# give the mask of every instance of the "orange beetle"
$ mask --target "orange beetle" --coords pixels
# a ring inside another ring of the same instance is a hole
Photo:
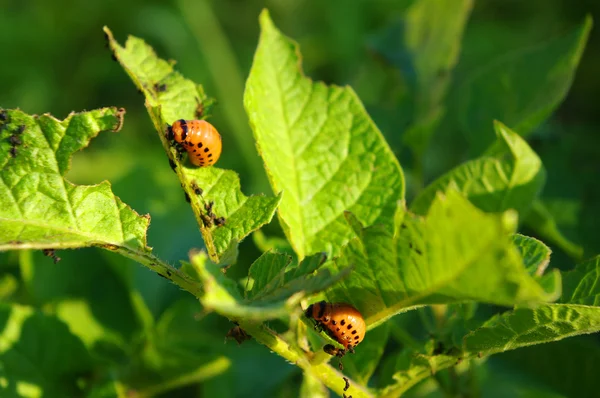
[[[220,135],[214,126],[204,120],[181,120],[174,121],[173,125],[168,127],[167,138],[181,144],[188,154],[192,163],[197,166],[210,166],[216,163],[220,156],[222,148],[222,143]]]
[[[328,335],[342,345],[348,351],[353,352],[355,347],[363,340],[366,330],[366,325],[362,316],[358,310],[349,304],[341,303],[329,303],[323,301],[310,305],[305,312],[306,317],[315,321],[315,327],[326,331]]]

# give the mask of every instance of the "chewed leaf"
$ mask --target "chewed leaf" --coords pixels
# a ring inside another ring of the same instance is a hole
[[[240,318],[256,320],[266,320],[288,315],[292,312],[300,309],[298,304],[304,297],[324,290],[348,275],[351,270],[350,266],[337,272],[329,266],[324,255],[320,254],[306,258],[302,263],[294,267],[290,265],[291,257],[285,254],[270,252],[265,253],[255,261],[251,267],[249,277],[252,283],[244,299],[236,282],[224,275],[220,267],[209,262],[205,254],[201,252],[193,256],[191,260],[193,266],[200,278],[204,283],[204,292],[201,296],[201,301],[204,306],[232,319]]]
[[[321,82],[313,82],[303,74],[299,67],[300,58],[296,44],[277,30],[266,11],[260,15],[261,36],[245,91],[244,102],[274,192],[286,191],[278,211],[285,232],[299,258],[319,252],[326,252],[335,256],[354,234],[344,219],[344,210],[352,211],[360,221],[367,225],[381,223],[391,230],[395,211],[404,194],[404,178],[396,158],[352,89],[348,87],[328,86]]]
[[[140,216],[112,193],[108,181],[92,186],[76,186],[63,178],[68,169],[71,155],[87,145],[90,139],[102,131],[118,131],[122,124],[124,111],[114,108],[105,108],[71,115],[61,122],[49,115],[31,116],[19,110],[6,111],[6,120],[0,127],[1,144],[0,149],[0,250],[24,249],[71,248],[98,246],[113,250],[122,251],[128,256],[145,255],[151,250],[146,245],[146,232],[149,222],[149,216]]]
[[[217,261],[221,264],[232,264],[237,256],[237,244],[250,233],[271,220],[281,197],[267,197],[262,194],[258,195],[246,196],[241,192],[239,179],[236,173],[226,170],[213,167],[188,169],[182,168],[182,180],[184,189],[189,195],[191,204],[202,232],[209,255],[213,254],[211,260]],[[224,224],[219,225],[219,218],[223,219]],[[214,216],[210,216],[211,212]]]
[[[165,134],[167,126],[180,119],[197,119],[204,118],[211,100],[206,97],[202,88],[173,69],[172,64],[158,57],[152,48],[142,40],[134,37],[129,37],[123,48],[114,39],[109,29],[105,28],[107,39],[116,59],[123,67],[138,88],[145,96],[147,109],[171,163],[190,201],[201,231],[211,260],[217,263],[228,264],[235,262],[238,242],[263,225],[270,222],[282,197],[268,197],[260,195],[247,197],[241,192],[239,178],[235,172],[214,167],[198,168],[190,166],[180,160],[175,149],[169,143]],[[223,149],[227,150],[226,142]]]
[[[528,273],[519,254],[513,245],[510,236],[515,227],[515,221],[511,214],[488,214],[481,211],[453,190],[449,190],[445,195],[438,195],[425,218],[408,213],[397,217],[399,223],[394,234],[378,226],[366,228],[347,247],[337,264],[343,266],[354,263],[355,269],[350,276],[327,292],[330,301],[341,301],[351,303],[357,307],[366,319],[368,327],[372,328],[394,315],[424,304],[445,304],[472,301],[478,301],[509,306],[516,304],[557,299],[560,293],[557,272],[549,274],[550,282],[543,287]]]

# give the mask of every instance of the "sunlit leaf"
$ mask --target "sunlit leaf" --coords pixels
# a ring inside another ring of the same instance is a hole
[[[370,329],[394,315],[423,304],[444,304],[473,301],[478,301],[509,306],[520,303],[552,300],[558,298],[560,283],[554,283],[555,290],[548,292],[529,275],[517,250],[513,245],[510,236],[515,227],[514,213],[496,214],[485,213],[475,207],[453,190],[449,190],[445,196],[438,194],[425,219],[407,212],[398,216],[396,231],[392,234],[378,226],[366,228],[348,246],[338,261],[338,265],[354,264],[355,269],[350,276],[328,291],[327,295],[331,301],[339,301],[351,303],[361,311]],[[557,272],[551,274],[554,281],[560,281]]]
[[[591,260],[578,265],[575,270],[564,273],[565,290],[559,304],[544,304],[534,308],[518,308],[514,310],[494,317],[482,325],[482,327],[468,334],[464,339],[465,350],[473,352],[482,351],[488,353],[501,352],[525,346],[558,340],[576,335],[592,333],[600,331],[600,307],[598,306],[600,294],[600,269],[598,256]]]
[[[524,262],[525,267],[530,275],[534,275],[539,276],[543,275],[550,261],[551,250],[542,242],[534,238],[519,234],[515,234],[513,237],[513,242],[518,249]]]
[[[395,366],[396,372],[394,376],[395,382],[389,385],[383,390],[387,393],[404,391],[410,386],[442,369],[455,365],[465,359],[486,356],[529,346],[558,341],[566,338],[600,331],[600,307],[592,306],[594,298],[597,298],[598,275],[598,258],[579,265],[573,272],[565,273],[565,296],[561,302],[572,302],[578,304],[541,304],[531,308],[521,307],[511,311],[496,315],[471,331],[467,330],[462,339],[461,347],[433,356],[412,353],[405,351],[403,356],[399,356]],[[520,354],[516,353],[514,358],[521,358]],[[538,363],[538,357],[534,360]]]
[[[488,354],[511,350],[530,345],[550,342],[582,334],[594,333],[600,331],[600,308],[574,304],[545,304],[535,308],[520,308],[495,317],[488,321],[480,328],[464,337],[464,350],[470,352],[481,352]]]
[[[291,259],[288,255],[271,252],[266,252],[253,263],[250,269],[250,277],[253,283],[245,299],[236,282],[226,276],[218,266],[209,262],[204,253],[199,253],[193,256],[191,261],[193,265],[204,284],[204,293],[201,298],[201,302],[206,308],[214,310],[232,319],[242,318],[256,320],[263,320],[286,316],[293,312],[300,311],[299,303],[301,299],[307,296],[324,290],[349,274],[351,267],[347,267],[339,271],[333,270],[323,253],[305,258],[298,266],[290,266]]]
[[[436,192],[445,190],[450,185],[457,187],[471,202],[483,210],[491,212],[500,212],[510,209],[514,209],[521,213],[528,210],[538,195],[545,181],[546,173],[539,157],[519,135],[497,121],[494,125],[497,136],[497,140],[484,155],[476,159],[465,163],[448,172],[430,184],[416,197],[411,206],[411,210],[419,214],[425,214],[435,197]]]
[[[347,87],[328,86],[320,82],[314,82],[304,76],[299,67],[300,57],[296,44],[279,32],[266,11],[261,14],[261,36],[245,91],[244,102],[274,192],[285,192],[278,212],[283,228],[299,258],[318,252],[326,252],[332,255],[337,255],[342,247],[353,235],[343,216],[344,211],[350,210],[366,225],[381,223],[391,230],[393,214],[404,193],[404,179],[397,160],[352,89]]]
[[[143,256],[151,250],[146,245],[146,230],[149,224],[149,216],[140,216],[112,193],[108,182],[90,186],[77,186],[64,179],[64,174],[68,171],[70,159],[73,153],[87,146],[89,141],[102,131],[117,131],[122,127],[124,110],[113,108],[105,108],[97,110],[71,114],[62,122],[49,115],[31,116],[19,110],[6,111],[7,119],[1,130],[3,144],[0,148],[0,250],[25,249],[31,248],[42,249],[75,248],[97,246],[132,256]]]
[[[105,32],[111,48],[116,58],[145,97],[145,104],[160,139],[190,201],[204,239],[207,250],[211,260],[218,263],[229,264],[235,262],[237,255],[237,244],[253,231],[271,220],[282,196],[268,197],[260,195],[246,196],[241,192],[239,178],[235,172],[214,167],[197,168],[179,160],[175,149],[171,147],[165,135],[167,126],[180,119],[198,119],[204,117],[203,109],[208,106],[211,101],[205,94],[201,86],[185,78],[173,69],[172,64],[158,57],[152,48],[142,40],[134,37],[129,37],[123,48],[113,39],[111,31],[105,28]],[[217,225],[214,219],[224,217],[224,225]]]

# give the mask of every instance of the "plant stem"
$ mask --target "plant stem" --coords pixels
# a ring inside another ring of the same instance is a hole
[[[285,359],[289,362],[298,366],[305,372],[319,380],[325,385],[340,395],[344,394],[351,395],[355,398],[369,398],[373,395],[357,383],[352,382],[348,391],[342,391],[345,383],[341,383],[343,375],[327,363],[312,364],[309,358],[298,348],[294,348],[278,335],[263,324],[249,321],[238,320],[240,326],[257,341]],[[129,250],[121,247],[116,250],[146,266],[164,276],[183,289],[187,291],[199,299],[202,295],[202,285],[191,278],[186,274],[161,261],[150,254]]]
[[[194,280],[182,271],[161,260],[149,253],[131,249],[125,246],[119,246],[112,249],[126,257],[130,258],[139,263],[145,266],[154,272],[171,281],[175,284],[198,298],[202,295],[202,284]],[[108,249],[104,245],[99,246]]]
[[[273,331],[269,329],[263,324],[259,324],[240,320],[239,323],[241,327],[260,343],[264,345],[275,353],[286,359],[287,361],[296,365],[311,376],[317,379],[322,383],[341,396],[345,394],[354,398],[362,398],[373,397],[372,393],[361,386],[357,383],[350,381],[350,387],[347,391],[343,391],[344,385],[342,381],[343,374],[335,369],[330,365],[325,363],[317,365],[312,364],[306,354],[292,347]]]

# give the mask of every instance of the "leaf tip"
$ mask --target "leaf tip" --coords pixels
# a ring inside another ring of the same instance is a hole
[[[267,28],[271,28],[273,27],[273,23],[268,9],[264,8],[261,12],[259,16],[259,22],[262,30],[266,30]]]
[[[494,119],[493,121],[493,125],[495,130],[497,133],[498,134],[500,134],[500,132],[507,129],[506,125],[498,120]]]
[[[588,31],[593,27],[593,17],[591,13],[587,13],[584,20],[584,29]]]

